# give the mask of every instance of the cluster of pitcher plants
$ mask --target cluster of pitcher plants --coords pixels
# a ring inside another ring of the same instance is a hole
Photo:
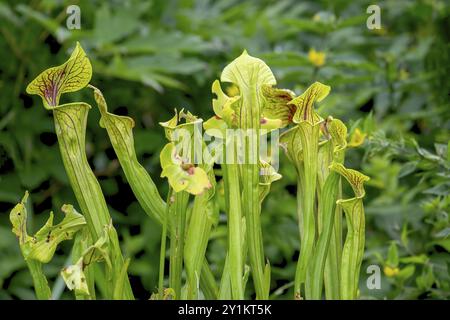
[[[315,103],[324,99],[330,92],[330,86],[315,82],[299,96],[290,90],[277,88],[274,74],[263,61],[245,52],[224,68],[220,78],[212,84],[212,107],[214,114],[207,122],[185,110],[176,110],[173,118],[160,124],[168,141],[160,153],[161,176],[168,178],[169,192],[162,198],[153,180],[137,159],[133,137],[133,118],[110,113],[102,92],[91,84],[92,65],[79,43],[65,64],[42,71],[27,87],[27,93],[40,95],[45,108],[53,114],[55,129],[64,166],[78,204],[62,206],[64,217],[60,223],[54,225],[52,213],[43,227],[34,235],[27,234],[27,193],[9,214],[14,232],[18,237],[21,251],[31,273],[37,299],[51,299],[52,293],[42,266],[51,260],[60,241],[72,240],[71,264],[60,271],[68,289],[73,291],[76,299],[134,299],[127,272],[130,260],[122,254],[119,240],[99,183],[88,162],[85,150],[85,135],[90,105],[84,102],[60,104],[61,94],[88,88],[92,92],[101,116],[99,125],[105,129],[128,182],[136,198],[148,216],[162,227],[158,288],[151,295],[151,299],[246,299],[247,280],[251,277],[257,299],[268,299],[272,289],[270,264],[264,255],[261,207],[272,183],[282,178],[276,169],[278,149],[282,149],[297,172],[297,210],[300,251],[295,277],[294,281],[294,299],[358,299],[359,275],[364,252],[365,230],[363,199],[365,193],[363,184],[370,178],[344,166],[346,150],[361,144],[365,137],[356,129],[350,136],[344,123],[330,116],[324,118],[314,109]],[[207,247],[211,233],[218,223],[220,211],[226,214],[228,241],[226,257],[221,278],[217,280],[206,258]],[[262,152],[269,139],[278,142]],[[221,88],[225,85],[233,86],[232,94]],[[169,264],[168,275],[164,275],[167,254]],[[342,193],[347,189],[352,191],[349,196]]]

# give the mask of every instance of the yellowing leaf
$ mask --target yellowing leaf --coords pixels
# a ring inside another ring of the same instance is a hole
[[[77,294],[89,295],[88,285],[87,284],[86,277],[83,271],[83,261],[81,258],[75,265],[71,265],[65,268],[61,271],[61,275],[68,288],[71,290],[75,290]]]
[[[10,214],[10,219],[13,226],[12,232],[19,238],[19,242],[25,259],[31,259],[36,260],[42,263],[48,263],[53,256],[58,244],[65,240],[71,239],[74,233],[81,229],[86,223],[84,217],[80,214],[70,205],[63,205],[62,210],[65,214],[64,220],[53,227],[53,212],[50,212],[50,216],[44,226],[32,237],[28,236],[26,228],[27,220],[27,212],[25,206],[28,196],[27,191],[21,202],[13,208]]]
[[[30,248],[32,244],[33,238],[28,236],[26,228],[27,220],[27,215],[26,204],[28,197],[28,192],[25,192],[23,199],[10,211],[10,220],[13,227],[12,230],[15,235],[19,238],[19,245],[22,254],[33,279],[33,283],[36,295],[39,300],[48,300],[51,296],[51,291],[45,275],[43,271],[41,262],[32,259],[28,259]]]
[[[74,233],[81,229],[86,223],[84,217],[80,214],[70,205],[63,205],[62,210],[65,214],[63,221],[53,227],[53,213],[50,213],[50,216],[46,223],[34,236],[30,246],[31,248],[28,258],[37,260],[43,263],[48,263],[53,256],[58,244],[62,241],[72,239]]]
[[[40,74],[27,86],[26,91],[29,94],[37,94],[43,99],[44,107],[50,109],[58,105],[61,94],[69,92],[77,91],[87,86],[92,76],[92,67],[90,62],[80,44],[77,42],[76,46],[67,62],[59,66],[50,68],[44,71]]]
[[[25,205],[29,196],[28,192],[26,192],[20,203],[19,203],[11,210],[10,215],[10,219],[12,226],[12,232],[18,237],[20,245],[23,245],[28,242],[30,238],[27,233],[27,225],[26,227],[27,219],[27,211]]]
[[[111,271],[113,267],[110,257],[111,251],[114,251],[113,244],[110,242],[111,238],[111,233],[115,229],[110,225],[106,225],[103,231],[103,233],[94,244],[86,248],[79,256],[79,258],[75,264],[66,267],[62,269],[61,274],[65,283],[70,290],[75,290],[76,294],[90,295],[86,279],[85,270],[89,265],[95,262],[104,261],[109,271]],[[119,281],[117,279],[107,279],[110,281]],[[120,267],[119,263],[116,267]],[[123,263],[121,267],[125,267]]]
[[[186,191],[194,195],[200,195],[204,190],[212,188],[212,186],[205,171],[201,167],[196,167],[192,164],[183,162],[182,158],[177,153],[175,145],[172,143],[168,143],[163,149],[160,154],[160,160],[162,169],[161,177],[167,177],[170,185],[174,190],[175,192]]]
[[[209,189],[212,187],[207,174],[202,168],[198,167],[192,167],[187,170],[188,174],[187,180],[188,182],[187,188],[184,190],[191,194],[196,195],[203,194],[204,190]]]

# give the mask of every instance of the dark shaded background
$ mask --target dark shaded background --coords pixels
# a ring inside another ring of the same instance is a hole
[[[135,138],[137,155],[165,195],[167,184],[160,179],[159,152],[165,140],[158,122],[170,119],[174,108],[183,107],[206,119],[212,115],[210,87],[225,65],[246,49],[253,55],[264,59],[274,72],[281,87],[291,88],[299,93],[316,80],[332,86],[332,93],[320,106],[320,114],[342,118],[352,130],[358,127],[368,135],[365,144],[349,153],[347,164],[371,176],[366,196],[367,233],[365,258],[361,275],[361,294],[363,298],[448,298],[450,294],[449,160],[450,94],[449,64],[450,10],[446,1],[433,0],[411,1],[299,1],[293,0],[267,1],[210,1],[206,0],[126,1],[59,1],[43,0],[24,2],[0,1],[0,298],[33,299],[31,279],[9,226],[8,213],[26,190],[30,191],[33,211],[29,227],[34,231],[47,219],[49,210],[54,210],[58,221],[62,203],[77,204],[68,183],[59,153],[51,115],[43,108],[39,98],[26,95],[25,87],[41,70],[65,62],[76,41],[80,41],[92,61],[94,73],[92,83],[102,89],[112,112],[131,115],[136,121]],[[87,136],[87,155],[106,196],[126,255],[133,257],[129,270],[136,298],[147,299],[157,284],[160,231],[137,204],[120,168],[105,131],[98,126],[99,114],[95,108],[90,112]],[[290,298],[299,246],[295,213],[295,174],[288,162],[282,159],[282,180],[273,184],[272,191],[262,208],[265,249],[272,266],[272,292],[274,298]],[[221,217],[208,250],[208,259],[217,277],[221,274],[226,242],[225,218]],[[70,252],[70,243],[66,243],[45,269],[54,286],[55,298],[71,298],[58,275]],[[382,273],[382,290],[367,290],[365,268],[371,264],[380,265]],[[81,30],[67,31],[65,9],[72,3],[81,7]],[[380,4],[382,30],[368,30],[366,7],[371,4]],[[311,48],[327,53],[325,64],[317,69],[307,57]],[[62,101],[85,101],[94,105],[89,89],[62,97]],[[389,277],[382,272],[386,266],[398,271],[397,276]]]

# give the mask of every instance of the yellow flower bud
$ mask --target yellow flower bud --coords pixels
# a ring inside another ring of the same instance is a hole
[[[317,51],[313,48],[309,50],[308,57],[309,60],[314,66],[319,67],[323,66],[325,64],[326,56],[325,52]]]
[[[393,268],[389,266],[385,266],[384,268],[384,272],[387,277],[395,277],[399,272],[399,268],[395,267],[396,268]]]
[[[350,138],[350,142],[348,144],[349,147],[357,147],[363,144],[366,136],[366,134],[361,132],[362,131],[358,128],[356,128]]]

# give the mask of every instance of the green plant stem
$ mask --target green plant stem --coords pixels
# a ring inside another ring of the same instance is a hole
[[[225,261],[221,279],[219,288],[218,297],[216,297],[220,300],[232,300],[231,289],[231,282],[229,269],[230,265],[229,253],[226,253]],[[229,189],[228,174],[227,165],[223,163],[221,167],[222,169],[222,174],[224,190],[225,208],[226,212],[230,212]],[[224,156],[226,153],[226,146],[224,143],[223,154]]]
[[[303,199],[302,199],[304,194],[303,189],[304,172],[303,165],[300,165],[297,169],[297,191],[296,195],[297,205],[297,215],[299,232],[300,240],[303,233]]]
[[[297,192],[296,196],[297,204],[297,214],[299,234],[300,244],[302,243],[302,236],[304,232],[304,226],[303,222],[304,218],[303,197],[304,195],[303,186],[304,174],[303,165],[301,165],[297,170]],[[295,275],[294,288],[294,297],[297,301],[301,299],[300,286],[299,282],[297,278],[300,274],[298,270],[299,266],[299,261],[297,264],[297,270]]]
[[[113,290],[113,299],[116,300],[122,300],[126,299],[123,294],[124,290],[124,286],[125,286],[128,280],[128,274],[127,272],[130,261],[132,261],[128,257],[122,265],[120,270],[118,270],[119,272],[116,271],[118,279],[115,284]]]
[[[325,266],[324,279],[325,292],[325,296],[327,300],[340,300],[340,266],[342,247],[342,208],[339,206],[335,206],[335,219],[329,248]],[[338,199],[342,198],[342,190],[341,181],[339,181],[338,186]]]
[[[166,206],[166,213],[163,218],[162,225],[161,243],[160,248],[160,261],[159,270],[158,291],[161,299],[164,295],[164,286],[163,288],[164,280],[164,274],[165,262],[166,250],[167,228],[167,218],[169,214],[169,206]],[[171,197],[173,193],[171,188],[170,187],[168,194],[168,202],[170,201],[170,197]]]
[[[209,202],[209,193],[205,192],[204,193],[195,197],[192,211],[186,236],[185,252],[184,256],[188,283],[187,290],[187,299],[198,299],[198,285],[201,274],[204,259],[205,259],[206,250],[212,225],[211,215],[212,215],[213,206]]]
[[[242,217],[241,208],[241,197],[238,168],[238,165],[234,164],[229,164],[227,167],[227,176],[230,205],[229,203],[228,222],[228,234],[230,275],[232,294],[233,299],[241,300],[244,298],[243,283],[243,269],[242,254],[241,250],[242,246],[241,231],[241,221]]]
[[[158,291],[161,297],[163,296],[164,292],[163,281],[164,283],[164,272],[165,262],[166,248],[167,228],[166,223],[164,223],[161,237],[160,256],[159,276],[158,285]]]
[[[260,216],[259,177],[259,168],[258,163],[259,159],[260,121],[260,109],[262,105],[261,96],[257,93],[257,88],[251,87],[250,89],[243,92],[243,101],[241,109],[241,124],[242,129],[253,129],[250,137],[245,136],[245,162],[242,166],[243,198],[243,209],[246,220],[246,236],[247,242],[253,281],[255,286],[256,296],[257,299],[268,299],[269,293],[269,284],[266,279],[270,280],[270,274],[265,276],[264,272],[265,268],[263,243]]]
[[[266,287],[264,271],[264,256],[262,240],[262,234],[260,218],[260,212],[259,191],[258,187],[259,183],[259,171],[257,165],[245,165],[243,171],[243,202],[247,228],[246,231],[246,237],[249,248],[250,265],[252,266],[252,275],[256,291],[257,299],[268,299],[268,288]]]
[[[329,217],[330,211],[324,205],[329,206],[329,196],[330,191],[325,191],[324,188],[326,182],[330,175],[330,171],[329,167],[333,161],[344,163],[345,151],[341,149],[338,151],[335,150],[336,146],[342,147],[338,144],[343,142],[338,140],[339,136],[333,135],[331,139],[319,146],[319,166],[318,177],[317,194],[319,206],[318,216],[319,228],[319,241],[317,247],[318,248],[320,243],[325,240],[321,240],[323,230],[328,231],[324,221]],[[331,231],[331,236],[328,247],[328,252],[325,261],[325,267],[323,273],[323,283],[325,287],[325,298],[328,300],[338,300],[340,296],[339,292],[340,288],[340,256],[342,249],[342,209],[338,206],[334,206],[334,222]],[[332,190],[333,197],[337,191],[337,196],[334,201],[342,198],[341,183],[340,178],[335,186],[336,190]],[[321,264],[316,261],[318,259],[317,254],[318,250],[315,250],[315,267],[312,267],[314,271],[318,264],[321,269]],[[310,291],[310,298],[315,299],[320,299],[317,292],[313,298]],[[312,276],[313,283],[318,279],[317,276]],[[316,285],[322,286],[322,284],[315,282]],[[316,286],[313,290],[317,290]],[[320,295],[322,289],[320,287]]]
[[[342,253],[341,270],[341,282],[340,293],[341,299],[349,300],[357,298],[358,292],[359,274],[362,261],[362,257],[364,252],[365,236],[364,232],[365,228],[365,219],[362,199],[358,198],[354,198],[341,203],[345,205],[344,208],[348,230]]]
[[[183,191],[173,194],[174,199],[174,203],[172,212],[174,220],[174,224],[171,228],[170,251],[170,260],[169,283],[169,287],[173,289],[177,299],[181,299],[182,278],[184,245],[185,239],[186,215],[187,205],[189,198],[189,194]]]
[[[213,300],[217,299],[219,293],[217,292],[219,291],[217,287],[216,281],[207,261],[205,257],[203,264],[201,276],[200,279],[200,287],[206,300]]]
[[[124,260],[121,253],[121,249],[119,244],[117,231],[111,224],[104,229],[107,231],[107,235],[109,239],[109,246],[110,254],[112,265],[112,270],[108,270],[108,268],[105,264],[106,274],[112,276],[112,280],[111,285],[109,293],[112,294],[112,299],[117,300],[135,300],[131,292],[131,286],[130,289],[130,294],[127,289],[129,285],[129,280],[127,270],[130,258]]]
[[[334,217],[338,190],[338,186],[340,178],[339,174],[332,172],[328,176],[322,189],[318,212],[322,220],[322,229],[316,246],[315,246],[313,258],[308,271],[310,276],[306,278],[306,298],[309,299],[319,300],[322,296],[323,282],[325,263],[327,258],[329,245],[332,234],[334,223]]]
[[[301,144],[303,148],[303,163],[304,175],[302,181],[302,189],[303,193],[302,198],[302,226],[300,255],[297,266],[294,289],[296,298],[301,297],[301,285],[305,283],[308,265],[311,260],[316,231],[315,215],[314,210],[317,179],[318,159],[318,153],[319,125],[313,125],[305,121],[298,125],[300,134]]]
[[[99,264],[94,264],[90,266],[90,267],[94,274],[93,276],[95,281],[95,286],[98,291],[99,291],[100,295],[104,297],[108,297],[109,293],[109,290],[111,290],[109,283],[111,282],[106,278],[105,273],[104,266]]]
[[[51,290],[42,269],[42,263],[36,260],[28,259],[26,261],[27,265],[32,277],[34,286],[35,293],[38,300],[47,300],[51,299]]]
[[[225,261],[222,276],[219,288],[218,299],[221,300],[231,300],[232,298],[231,288],[230,269],[230,261],[228,253],[226,254]]]

